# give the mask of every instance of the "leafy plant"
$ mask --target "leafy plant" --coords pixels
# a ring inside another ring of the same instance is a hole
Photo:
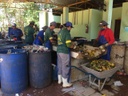
[[[0,22],[1,20],[0,25],[1,32],[2,31],[7,31],[9,26],[10,26],[12,25],[10,24],[15,22],[19,28],[21,28],[23,31],[24,27],[24,26],[28,25],[30,21],[35,21],[36,24],[39,25],[38,23],[39,21],[39,9],[40,11],[39,7],[41,7],[36,4],[31,2],[32,3],[13,3],[10,5],[9,5],[6,3],[0,3]]]

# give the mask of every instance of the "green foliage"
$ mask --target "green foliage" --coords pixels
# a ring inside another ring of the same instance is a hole
[[[28,10],[24,10],[23,14],[24,12],[24,20],[26,21],[25,24],[25,25],[29,23],[31,21],[35,21],[38,25],[39,17],[39,6],[38,6],[34,3],[29,3],[24,5],[26,5],[26,8],[24,8]]]
[[[39,21],[39,6],[37,4],[33,3],[13,3],[10,5],[9,5],[6,3],[0,3],[0,22],[1,20],[0,25],[0,26],[2,29],[0,30],[4,31],[2,30],[6,31],[5,30],[7,31],[8,27],[12,24],[11,23],[15,22],[19,28],[21,28],[23,31],[24,26],[28,25],[30,21],[35,21],[36,24],[39,25],[38,23]]]

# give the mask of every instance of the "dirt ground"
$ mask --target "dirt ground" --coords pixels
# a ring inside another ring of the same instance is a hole
[[[115,81],[121,81],[122,84],[123,82],[123,86],[121,86],[117,88],[114,90],[113,89],[111,86],[105,86],[105,88],[113,92],[114,93],[116,94],[113,96],[128,96],[128,75],[119,75],[115,74],[113,78]],[[116,89],[117,89],[117,90],[116,91]]]
[[[28,88],[19,95],[7,95],[5,94],[1,96],[73,96],[66,93],[64,95],[62,91],[62,86],[57,84],[57,81],[53,81],[52,84],[45,88],[39,89],[32,88],[30,87]],[[104,87],[104,89],[106,89],[111,92],[115,94],[114,96],[128,96],[128,75],[119,75],[115,74],[112,78],[111,80],[116,81],[121,81],[122,84],[123,82],[123,86],[122,86],[115,88],[114,89],[111,85],[113,84],[108,85],[107,83]]]
[[[64,93],[60,90],[62,90],[62,86],[60,85],[58,85],[57,81],[53,81],[51,85],[45,88],[40,89],[30,88],[30,87],[22,93],[21,92],[22,96],[71,96],[68,94],[62,94]]]
[[[68,94],[62,94],[64,93],[60,90],[62,90],[62,86],[57,84],[57,81],[54,81],[51,85],[45,88],[41,89],[28,88],[26,91],[24,91],[22,96],[72,96]],[[109,91],[114,93],[115,95],[113,96],[128,96],[128,76],[126,75],[119,75],[115,74],[112,78],[112,80],[117,81],[121,81],[122,84],[123,82],[123,86],[121,86],[115,89],[114,87],[114,89],[110,86],[112,85],[107,85],[107,84],[103,87],[108,90],[109,90]]]

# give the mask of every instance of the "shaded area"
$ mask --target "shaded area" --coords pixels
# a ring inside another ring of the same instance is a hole
[[[58,85],[57,81],[53,81],[55,82],[51,82],[53,83],[49,86],[45,88],[41,89],[29,88],[21,94],[24,94],[21,96],[71,96],[68,94],[63,94],[61,90],[62,90],[62,86],[60,85]]]
[[[106,89],[115,94],[114,96],[128,96],[128,75],[119,75],[115,74],[113,77],[114,81],[121,81],[122,84],[123,82],[123,86],[113,88],[112,86],[113,82],[111,85],[106,85],[105,84],[104,89]]]

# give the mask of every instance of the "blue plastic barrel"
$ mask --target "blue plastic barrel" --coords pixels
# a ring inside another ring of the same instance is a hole
[[[9,49],[9,52],[8,49],[4,49],[2,50],[1,48],[0,53],[0,58],[4,59],[3,60],[1,63],[1,88],[2,92],[9,94],[19,93],[26,89],[28,85],[28,81],[27,66],[27,54],[25,50],[19,49]]]
[[[17,47],[17,45],[2,45],[4,46],[0,46],[0,49],[16,49]]]
[[[29,53],[29,70],[30,86],[31,86],[35,88],[43,88],[51,84],[52,78],[52,72],[51,57],[51,52],[46,52],[42,53]]]

